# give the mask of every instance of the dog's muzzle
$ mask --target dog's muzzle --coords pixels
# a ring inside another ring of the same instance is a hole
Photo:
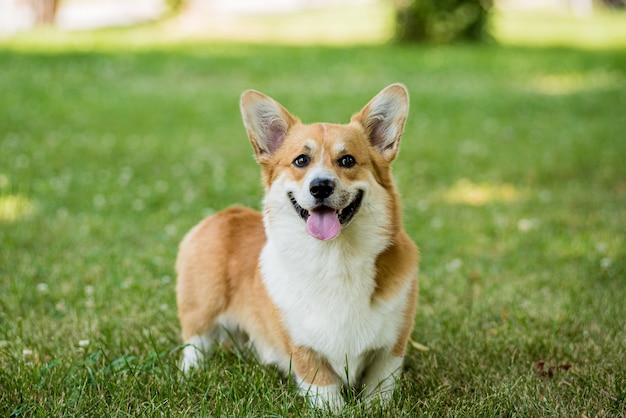
[[[298,214],[306,223],[307,232],[312,236],[321,240],[329,240],[335,238],[339,233],[342,227],[347,225],[353,218],[359,209],[363,198],[364,192],[360,189],[356,196],[348,205],[341,209],[335,209],[322,204],[313,209],[308,210],[299,205],[293,194],[289,191],[288,196],[294,208]],[[330,195],[334,189],[334,183],[331,187],[332,180],[325,180],[318,183],[314,180],[311,184],[310,189],[312,196],[319,200],[322,200]],[[317,197],[314,193],[317,193]]]

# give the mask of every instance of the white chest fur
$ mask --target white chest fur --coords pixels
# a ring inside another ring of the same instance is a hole
[[[389,301],[376,300],[373,296],[375,289],[375,259],[387,244],[387,239],[362,229],[348,228],[334,241],[323,242],[309,236],[304,231],[300,232],[291,224],[288,232],[274,229],[261,255],[261,267],[264,283],[272,299],[282,313],[284,324],[295,344],[313,349],[327,359],[335,371],[346,381],[354,381],[362,370],[363,361],[374,350],[389,348],[395,343],[402,318],[401,307],[406,302],[406,292]]]

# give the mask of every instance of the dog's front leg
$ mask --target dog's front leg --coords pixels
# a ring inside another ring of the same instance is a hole
[[[396,385],[396,381],[399,379],[402,370],[403,356],[396,356],[387,351],[383,351],[376,354],[372,362],[366,370],[362,382],[365,389],[364,399],[367,404],[377,401],[381,402],[385,404],[389,402],[393,394]]]
[[[333,412],[339,412],[345,404],[341,392],[342,383],[340,378],[333,370],[326,360],[312,350],[304,347],[298,347],[292,354],[292,369],[296,377],[299,388],[300,394],[306,397],[311,406],[320,409],[327,409]]]

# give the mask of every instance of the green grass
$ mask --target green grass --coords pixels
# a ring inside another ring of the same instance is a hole
[[[255,88],[273,96],[306,121],[344,122],[386,84],[401,80],[411,92],[411,114],[394,172],[404,199],[406,229],[422,249],[421,292],[413,339],[430,350],[408,349],[404,377],[391,405],[367,416],[620,416],[626,414],[626,233],[626,132],[626,49],[622,46],[603,48],[492,46],[408,47],[395,46],[295,47],[146,39],[152,28],[68,35],[48,33],[46,42],[27,36],[0,43],[0,410],[1,416],[171,416],[318,416],[295,393],[291,380],[255,363],[247,352],[219,352],[211,358],[206,372],[184,378],[175,367],[181,350],[176,314],[173,265],[179,240],[202,216],[236,203],[259,208],[262,195],[258,171],[239,116],[238,99],[242,89]],[[572,365],[551,377],[534,369],[543,358],[548,366]],[[368,415],[353,400],[344,416]]]

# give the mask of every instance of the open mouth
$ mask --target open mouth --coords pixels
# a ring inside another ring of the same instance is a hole
[[[348,224],[357,212],[362,201],[363,195],[363,191],[359,190],[354,200],[348,205],[340,210],[336,210],[327,206],[323,205],[309,211],[299,205],[291,192],[287,194],[294,208],[298,214],[306,223],[308,233],[318,239],[327,240],[332,239],[339,233],[341,226]]]

